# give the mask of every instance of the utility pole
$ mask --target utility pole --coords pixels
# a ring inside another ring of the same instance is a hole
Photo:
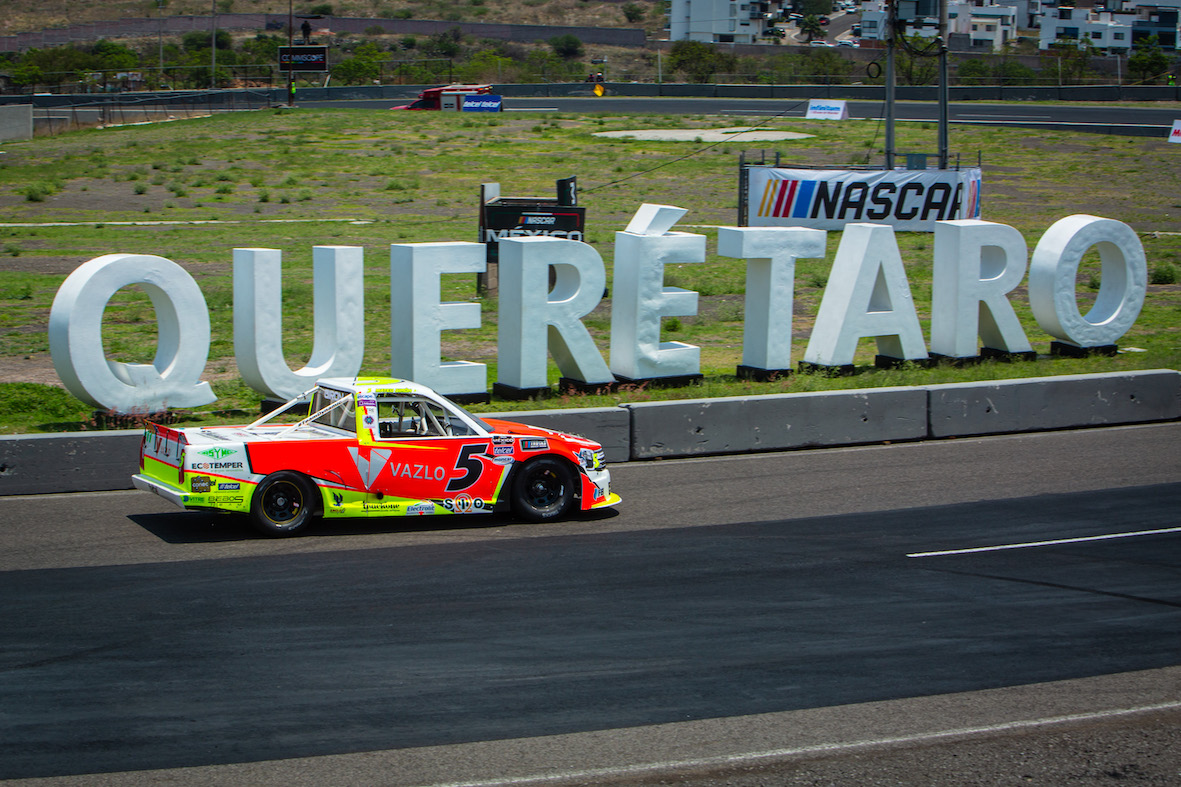
[[[217,43],[217,11],[216,4],[217,0],[211,0],[212,35],[211,40],[211,50],[212,54],[211,65],[211,88],[216,89],[216,65]]]
[[[949,114],[948,35],[949,14],[948,7],[948,0],[938,0],[939,6],[939,81],[938,96],[939,106],[938,145],[939,169],[944,170],[948,168],[949,158],[949,141],[948,136]]]
[[[289,107],[294,105],[293,71],[292,64],[290,57],[287,66],[287,103]],[[293,43],[294,36],[293,13],[293,0],[289,0],[289,22],[288,26],[289,40],[289,53]]]
[[[895,54],[897,18],[897,0],[888,0],[886,21],[887,35],[886,75],[885,94],[885,168],[890,171],[894,168],[895,146],[895,89],[896,85]]]
[[[165,4],[167,0],[156,0],[159,15],[158,38],[159,60],[159,78],[161,85],[165,78],[164,69],[163,46],[162,37],[164,24],[163,11]]]

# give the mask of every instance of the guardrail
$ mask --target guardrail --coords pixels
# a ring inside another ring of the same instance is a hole
[[[1181,420],[1181,371],[1161,370],[1032,378],[905,388],[890,388],[626,404],[620,407],[514,412],[496,415],[548,428],[581,434],[602,443],[609,462],[885,443]],[[0,496],[129,489],[138,460],[141,430],[0,437]]]

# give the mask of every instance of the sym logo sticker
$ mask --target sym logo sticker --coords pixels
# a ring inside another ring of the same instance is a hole
[[[358,448],[349,446],[349,452],[353,457],[355,465],[362,478],[366,489],[370,488],[387,463],[392,451],[385,449],[370,449],[370,458],[366,459],[360,456]]]

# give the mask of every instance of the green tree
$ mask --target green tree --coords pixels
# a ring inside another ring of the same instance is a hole
[[[934,83],[938,74],[937,48],[933,39],[916,36],[909,36],[896,48],[896,71],[898,82],[905,85],[926,85]]]
[[[1066,85],[1079,84],[1090,72],[1090,62],[1095,53],[1089,40],[1079,40],[1071,38],[1062,38],[1050,43],[1048,57],[1043,58],[1043,73],[1049,72],[1050,76],[1056,76],[1060,84]]]
[[[809,78],[809,81],[827,84],[841,84],[847,82],[847,78],[854,68],[854,64],[840,55],[836,50],[828,48],[809,50],[800,69],[800,74]]]
[[[123,44],[103,40],[99,40],[92,46],[91,53],[95,58],[95,65],[101,69],[112,70],[135,69],[140,63],[140,58],[136,52]]]
[[[278,61],[278,48],[286,44],[286,39],[279,36],[259,33],[252,39],[248,39],[242,43],[242,51],[247,61],[253,63],[272,63]]]
[[[352,56],[343,60],[332,69],[332,75],[334,79],[349,85],[360,84],[367,84],[379,79],[381,72],[381,62],[384,57],[384,53],[378,45],[371,41],[367,41],[357,46],[352,52]]]
[[[475,53],[465,62],[456,67],[456,75],[459,80],[470,83],[476,83],[510,81],[517,71],[517,67],[512,59],[502,56],[491,49],[481,49]]]
[[[13,84],[19,87],[25,87],[34,86],[43,82],[44,78],[40,67],[31,63],[19,63],[12,68],[11,73]]]
[[[41,84],[57,86],[82,79],[88,73],[99,69],[98,60],[92,54],[74,46],[61,46],[45,49],[31,49],[24,54],[18,65],[23,80],[35,76],[35,82],[25,82],[24,84]]]
[[[562,59],[568,61],[582,58],[584,51],[583,44],[580,39],[571,34],[566,34],[549,39],[548,43],[555,54]]]
[[[354,56],[344,59],[332,67],[332,76],[334,81],[338,81],[348,85],[368,84],[378,79],[380,75],[380,66],[378,62],[366,58]]]
[[[628,2],[624,4],[621,9],[627,22],[634,24],[643,20],[645,16],[645,9],[635,3]]]
[[[191,52],[210,49],[211,33],[202,31],[192,31],[182,36],[182,47],[187,51]],[[226,30],[218,30],[216,40],[218,50],[232,50],[232,37]]]
[[[458,56],[461,51],[462,33],[459,27],[454,27],[447,31],[431,35],[422,49],[430,56],[453,58]]]
[[[682,72],[692,81],[698,83],[707,83],[716,72],[731,72],[735,70],[737,59],[733,54],[720,51],[706,43],[697,41],[681,40],[673,43],[670,49],[669,66],[671,70]]]
[[[1134,43],[1134,50],[1128,59],[1128,69],[1136,74],[1141,81],[1151,84],[1168,69],[1169,59],[1160,49],[1158,37],[1154,34]]]
[[[998,84],[1005,85],[1032,85],[1037,83],[1038,76],[1035,70],[1015,60],[1002,60],[997,66],[995,71]]]
[[[956,64],[956,75],[961,85],[981,85],[990,84],[993,77],[991,68],[984,60],[976,59],[968,59]]]
[[[826,38],[826,33],[817,16],[810,14],[801,19],[799,25],[800,32],[807,36],[807,41],[809,43],[815,39],[822,39]]]
[[[956,71],[960,84],[969,85],[984,85],[988,84],[1007,85],[1036,84],[1037,75],[1034,70],[1014,60],[1001,59],[991,62],[980,59],[970,59],[960,62],[957,66]]]

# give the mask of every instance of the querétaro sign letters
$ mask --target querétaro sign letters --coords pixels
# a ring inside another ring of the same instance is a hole
[[[1027,352],[1031,346],[1008,298],[1027,276],[1028,298],[1038,325],[1057,340],[1083,348],[1113,345],[1134,325],[1146,295],[1147,267],[1140,239],[1126,223],[1078,214],[1058,221],[1044,233],[1030,257],[1023,235],[1011,227],[970,218],[935,222],[930,339],[925,340],[892,226],[875,223],[846,224],[803,360],[820,366],[850,366],[859,340],[873,338],[881,355],[900,360],[924,360],[930,352],[953,357],[978,356],[980,346],[1004,352]],[[609,383],[617,377],[653,379],[699,373],[700,347],[661,340],[661,318],[696,314],[698,293],[664,285],[664,266],[705,263],[706,236],[672,230],[686,211],[673,206],[644,204],[625,230],[616,233],[609,363],[582,321],[603,299],[607,268],[594,246],[564,237],[525,235],[500,237],[497,385],[523,390],[547,387],[547,362],[551,357],[565,378],[590,384]],[[55,366],[68,391],[93,406],[122,414],[206,405],[216,399],[203,375],[211,340],[209,311],[199,286],[177,262],[153,255],[113,254],[88,261],[70,275],[59,290],[50,313],[49,340]],[[364,354],[364,285],[361,247],[314,247],[314,344],[307,366],[293,371],[283,359],[282,319],[312,319],[308,314],[283,314],[279,249],[234,249],[234,357],[246,383],[266,395],[287,399],[309,388],[318,377],[358,375]],[[441,361],[441,332],[480,326],[480,304],[441,302],[441,275],[485,271],[485,245],[478,242],[394,243],[390,248],[390,373],[453,395],[484,392],[488,386],[486,365],[469,361]],[[743,364],[766,369],[790,368],[795,260],[825,257],[827,232],[799,227],[722,227],[718,233],[718,254],[747,260]],[[153,364],[129,364],[106,358],[101,327],[107,302],[116,291],[134,284],[146,290],[156,311],[158,342]],[[1082,256],[1094,248],[1102,260],[1101,289],[1085,316],[1078,308],[1074,284]]]

